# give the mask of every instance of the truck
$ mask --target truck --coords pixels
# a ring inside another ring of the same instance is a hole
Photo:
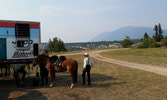
[[[43,48],[41,43],[41,39],[40,22],[28,21],[22,21],[4,20],[0,20],[0,67],[12,64],[19,64],[32,63],[33,57],[42,53],[43,52]]]

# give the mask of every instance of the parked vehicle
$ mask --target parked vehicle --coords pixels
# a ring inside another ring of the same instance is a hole
[[[34,56],[34,55],[38,55],[42,53],[43,52],[43,48],[41,42],[40,26],[40,22],[22,21],[16,21],[4,20],[0,20],[0,66],[8,65],[10,64],[14,64],[19,63],[17,64],[26,63],[31,63]]]

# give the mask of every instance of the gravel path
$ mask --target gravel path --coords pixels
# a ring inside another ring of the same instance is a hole
[[[111,58],[107,58],[103,56],[102,56],[98,53],[102,52],[106,52],[103,50],[102,51],[94,52],[90,53],[90,56],[98,60],[103,61],[114,64],[119,65],[126,67],[128,67],[142,70],[154,73],[161,75],[167,76],[167,68],[163,67],[153,66],[152,65],[140,64],[129,62],[117,60]],[[107,50],[109,51],[113,50],[111,49],[112,50]]]
[[[126,67],[134,68],[137,69],[150,72],[165,76],[167,76],[167,68],[163,67],[153,66],[152,65],[140,64],[129,62],[118,60],[117,60],[110,58],[105,57],[100,55],[99,53],[108,51],[117,50],[119,50],[117,49],[109,49],[105,50],[102,50],[87,52],[92,58],[102,61],[118,65]],[[86,53],[84,52],[80,53],[76,53],[68,54],[61,54],[64,55],[78,55]],[[125,50],[127,49],[118,49],[120,50]]]

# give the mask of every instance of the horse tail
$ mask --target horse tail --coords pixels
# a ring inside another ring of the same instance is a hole
[[[78,71],[78,65],[77,61],[75,61],[76,65],[76,68],[74,72],[75,79],[75,83],[77,83],[77,79]]]

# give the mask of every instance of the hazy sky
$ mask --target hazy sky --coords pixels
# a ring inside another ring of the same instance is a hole
[[[41,22],[41,36],[42,42],[47,42],[50,38],[57,37],[61,38],[65,42],[85,42],[91,39],[97,35],[103,32],[109,32],[117,29],[124,26],[139,26],[154,27],[155,24],[161,23],[163,29],[167,29],[167,0],[0,0],[0,20],[14,20],[33,21],[37,21]]]

